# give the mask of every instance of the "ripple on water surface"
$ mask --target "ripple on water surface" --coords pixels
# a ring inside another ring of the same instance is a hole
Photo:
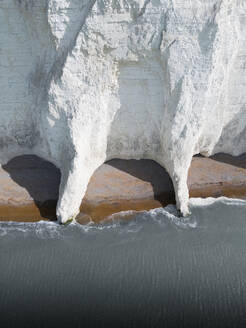
[[[79,327],[228,327],[246,327],[245,317],[246,299],[246,201],[223,198],[217,199],[207,199],[191,199],[190,204],[192,215],[187,218],[179,218],[174,206],[153,210],[136,215],[132,220],[123,219],[126,214],[114,215],[106,223],[98,224],[60,226],[51,222],[28,223],[0,222],[0,256],[1,278],[0,308],[1,322],[7,327],[21,326],[30,327]]]

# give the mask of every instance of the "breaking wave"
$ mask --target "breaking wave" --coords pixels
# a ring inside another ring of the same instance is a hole
[[[224,197],[219,198],[190,198],[190,205],[191,215],[184,218],[179,216],[179,213],[174,205],[169,205],[164,208],[159,208],[141,212],[127,211],[114,214],[110,216],[105,220],[99,224],[89,223],[85,225],[81,225],[77,223],[73,223],[67,226],[62,226],[54,222],[41,221],[33,223],[19,222],[0,222],[0,237],[8,236],[21,236],[25,237],[31,235],[41,239],[54,239],[66,237],[71,237],[75,234],[93,234],[105,231],[113,231],[120,234],[127,233],[137,233],[141,230],[155,228],[161,229],[170,227],[178,229],[194,229],[202,227],[202,218],[210,219],[211,213],[218,213],[222,217],[231,213],[236,210],[240,217],[246,210],[246,200],[232,199]]]

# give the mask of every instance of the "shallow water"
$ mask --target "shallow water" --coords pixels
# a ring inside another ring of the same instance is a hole
[[[211,198],[206,200],[196,199],[191,200],[192,215],[187,219],[178,218],[174,205],[137,215],[130,221],[119,220],[117,215],[113,220],[105,224],[81,226],[73,224],[65,227],[52,223],[22,223],[4,222],[0,223],[0,327],[172,327],[246,327],[246,202],[222,198],[215,200]]]

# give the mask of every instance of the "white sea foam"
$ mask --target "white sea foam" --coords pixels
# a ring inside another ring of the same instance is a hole
[[[7,221],[9,222],[0,222],[0,237],[10,236],[8,235],[25,237],[31,235],[41,239],[52,239],[68,237],[73,238],[73,233],[90,233],[92,234],[112,230],[118,232],[119,234],[130,233],[137,233],[145,227],[148,229],[149,225],[156,225],[161,228],[164,228],[168,225],[183,229],[193,229],[198,227],[199,220],[203,215],[208,216],[210,212],[208,211],[219,211],[222,215],[230,209],[246,210],[246,200],[232,199],[224,197],[216,198],[208,197],[210,198],[191,198],[189,203],[192,215],[184,218],[179,216],[179,213],[174,205],[169,205],[164,208],[158,208],[147,211],[138,212],[132,211],[127,211],[114,214],[110,216],[105,220],[99,224],[89,223],[85,225],[74,223],[67,226],[62,226],[55,222],[40,221],[35,223],[17,222]],[[132,218],[128,219],[129,216],[133,216]]]
[[[246,200],[241,199],[222,197],[216,198],[210,197],[206,197],[208,198],[190,198],[189,203],[189,205],[191,209],[195,207],[203,207],[210,206],[217,203],[218,205],[218,203],[226,205],[231,205],[246,206]]]

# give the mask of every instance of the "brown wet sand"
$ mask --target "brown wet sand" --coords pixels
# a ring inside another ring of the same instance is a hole
[[[97,223],[114,213],[130,210],[136,211],[147,210],[175,203],[174,193],[171,179],[164,169],[152,160],[119,160],[115,159],[104,164],[95,172],[91,179],[81,206],[81,212],[77,218],[80,223],[84,223],[91,219]],[[15,158],[0,169],[0,220],[35,222],[41,220],[56,220],[55,209],[57,201],[60,178],[60,172],[55,166],[35,156],[28,155]],[[246,198],[246,154],[238,157],[222,154],[218,154],[209,158],[198,156],[194,157],[189,171],[188,182],[190,197],[214,197],[225,196],[235,198]]]

